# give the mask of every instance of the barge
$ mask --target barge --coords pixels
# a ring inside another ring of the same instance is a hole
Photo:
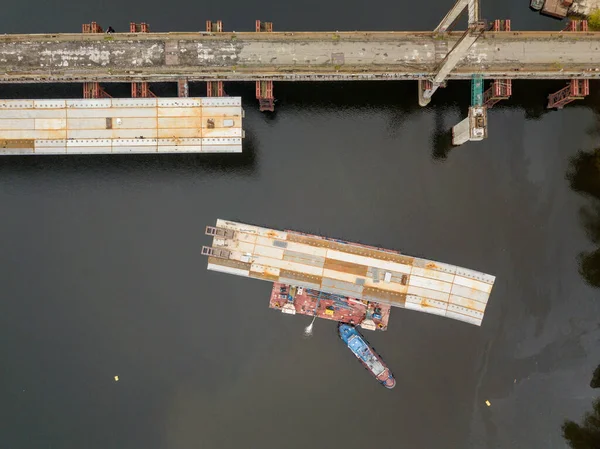
[[[395,251],[292,231],[282,231],[219,219],[214,227],[209,225],[206,229],[206,234],[213,237],[212,245],[202,247],[202,254],[208,256],[208,269],[326,293],[359,300],[433,314],[481,326],[489,297],[495,281],[494,276],[465,268],[435,261],[405,255]]]
[[[387,330],[391,307],[389,305],[366,301],[350,297],[331,294],[325,292],[279,283],[274,283],[270,298],[269,307],[290,315],[301,314],[353,325],[369,330]]]
[[[241,153],[244,134],[242,127],[243,110],[240,97],[182,98],[154,98],[53,99],[49,100],[0,100],[0,155],[59,155],[82,154],[209,153]]]

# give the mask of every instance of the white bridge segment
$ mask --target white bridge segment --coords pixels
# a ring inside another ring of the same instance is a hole
[[[243,135],[241,99],[236,97],[221,98],[122,98],[63,100],[0,100],[0,155],[49,154],[83,154],[241,152]]]
[[[213,237],[212,248],[228,250],[228,258],[209,257],[208,269],[233,274],[312,288],[333,294],[353,297],[448,317],[477,325],[481,325],[488,299],[495,281],[494,276],[455,266],[407,256],[390,251],[298,233],[278,231],[219,219],[216,224],[217,228],[233,230],[234,234],[231,238]]]

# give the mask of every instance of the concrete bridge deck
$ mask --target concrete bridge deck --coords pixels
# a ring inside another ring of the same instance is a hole
[[[76,82],[92,81],[113,82],[148,81],[158,82],[171,81],[184,77],[191,81],[212,80],[247,81],[266,79],[284,81],[409,79],[431,78],[439,64],[464,32],[437,34],[430,32],[337,32],[211,33],[195,32],[191,33],[149,33],[4,35],[0,37],[0,83]],[[469,50],[467,54],[449,75],[447,79],[470,79],[474,73],[482,74],[485,78],[542,79],[600,78],[600,33],[586,32],[520,32],[485,32]]]

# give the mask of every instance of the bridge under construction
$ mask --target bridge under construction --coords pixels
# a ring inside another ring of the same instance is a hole
[[[114,82],[131,82],[133,97],[152,97],[150,82],[177,82],[180,97],[188,96],[188,82],[207,81],[207,96],[226,96],[224,82],[254,81],[261,111],[274,111],[274,81],[397,80],[418,80],[418,98],[421,106],[426,106],[437,89],[445,86],[448,80],[472,80],[472,95],[469,116],[453,128],[453,142],[457,145],[470,140],[481,140],[487,136],[487,109],[512,95],[512,79],[565,79],[566,87],[548,96],[548,108],[560,108],[572,101],[584,98],[589,92],[589,79],[600,79],[600,33],[589,32],[586,20],[572,20],[561,32],[524,32],[511,30],[511,20],[482,21],[478,0],[458,0],[433,32],[273,32],[273,23],[256,20],[254,32],[225,32],[221,21],[206,21],[206,31],[189,33],[151,33],[146,23],[132,23],[128,33],[107,33],[95,22],[83,25],[81,34],[0,35],[0,83],[82,82],[84,98],[111,97],[103,84]],[[463,12],[468,14],[468,28],[463,31],[449,31]],[[486,91],[483,80],[490,80]]]

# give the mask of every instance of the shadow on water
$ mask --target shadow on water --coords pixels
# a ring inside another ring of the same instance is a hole
[[[581,425],[571,420],[565,420],[562,426],[562,433],[563,437],[571,448],[576,449],[596,449],[600,448],[600,398],[596,398],[592,404],[592,412],[585,412]],[[592,388],[600,388],[600,364],[594,371],[592,380],[590,384]]]
[[[109,172],[113,173],[124,172],[142,172],[152,174],[162,173],[187,174],[195,174],[223,172],[236,175],[251,176],[256,175],[257,159],[257,145],[254,135],[247,130],[242,153],[210,154],[183,154],[105,155],[86,155],[44,156],[40,157],[28,156],[15,156],[0,158],[0,176],[5,176],[9,174],[32,175],[51,172],[55,174],[67,175],[76,174],[82,175],[98,172]]]
[[[582,251],[578,257],[580,274],[589,285],[600,288],[600,148],[593,151],[581,151],[571,159],[569,170],[566,176],[573,190],[589,198],[589,203],[580,209],[580,219],[590,241],[597,247],[593,251]]]

